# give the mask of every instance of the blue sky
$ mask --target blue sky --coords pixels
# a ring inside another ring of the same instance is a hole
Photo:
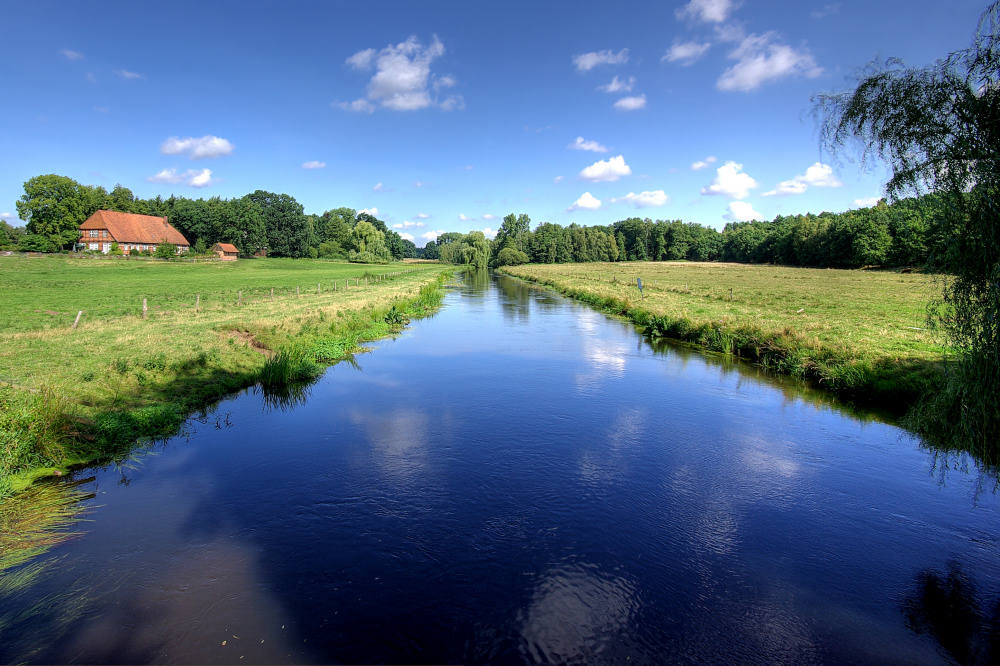
[[[962,0],[819,1],[703,0],[664,2],[432,2],[140,3],[3,1],[0,71],[6,98],[0,109],[0,214],[16,225],[15,203],[29,177],[52,172],[109,189],[121,182],[138,196],[237,197],[258,189],[292,194],[311,214],[342,206],[371,210],[420,245],[440,231],[495,230],[506,213],[526,213],[537,222],[607,224],[630,216],[686,220],[720,228],[729,220],[853,208],[881,195],[886,171],[836,161],[820,149],[809,96],[847,87],[850,74],[879,55],[922,66],[969,44],[985,2]]]

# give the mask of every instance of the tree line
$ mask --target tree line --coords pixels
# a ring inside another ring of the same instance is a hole
[[[80,239],[79,226],[97,210],[107,210],[165,217],[189,241],[194,252],[203,254],[217,242],[231,243],[245,256],[261,253],[278,257],[329,257],[361,262],[384,262],[417,256],[417,247],[373,215],[348,208],[339,208],[317,215],[305,213],[302,205],[292,196],[259,190],[238,198],[192,199],[174,196],[139,199],[129,189],[119,184],[110,193],[102,186],[83,185],[67,177],[50,174],[33,177],[24,184],[25,192],[16,203],[19,217],[26,222],[25,228],[13,227],[5,222],[0,227],[0,248],[42,252],[55,252],[72,248]]]
[[[884,199],[872,207],[833,213],[777,216],[772,221],[729,222],[721,232],[714,228],[678,220],[655,220],[633,217],[604,226],[561,225],[545,222],[530,230],[531,219],[525,214],[506,216],[492,243],[479,232],[445,234],[427,244],[421,255],[452,263],[499,266],[527,263],[546,263],[686,260],[762,263],[829,268],[856,268],[868,266],[916,266],[930,263],[937,268],[949,271],[959,259],[948,233],[942,199],[932,194],[888,204]]]

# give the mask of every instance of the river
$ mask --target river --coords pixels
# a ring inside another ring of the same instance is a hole
[[[73,525],[78,534],[18,569],[15,583],[0,581],[0,660],[39,663],[505,663],[656,664],[971,663],[1000,658],[1000,502],[995,478],[980,472],[973,461],[928,450],[905,431],[788,380],[766,377],[754,368],[646,340],[631,325],[515,279],[471,275],[449,290],[443,309],[354,359],[331,368],[299,398],[281,402],[250,390],[224,401],[190,422],[182,435],[157,445],[127,465],[76,473],[85,520]]]

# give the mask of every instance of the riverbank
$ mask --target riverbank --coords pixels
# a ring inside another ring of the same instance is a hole
[[[863,402],[890,407],[900,413],[936,386],[945,363],[944,335],[927,327],[926,306],[941,290],[927,276],[895,272],[831,270],[693,262],[628,262],[543,265],[532,264],[500,269],[503,273],[543,285],[644,327],[648,335],[672,339],[711,351],[736,356],[777,372],[817,382],[820,386]]]
[[[0,496],[23,488],[39,477],[62,474],[71,466],[121,458],[142,438],[162,438],[176,433],[185,419],[231,393],[281,375],[284,360],[287,380],[304,378],[356,351],[361,343],[386,336],[440,304],[440,285],[453,267],[431,264],[362,265],[319,261],[271,259],[211,264],[132,262],[96,262],[55,257],[5,257],[0,260],[0,288],[6,295],[0,306]]]

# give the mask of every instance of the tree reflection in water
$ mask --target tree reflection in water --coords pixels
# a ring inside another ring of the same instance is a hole
[[[917,575],[914,588],[904,601],[903,610],[908,627],[916,633],[931,635],[946,653],[959,663],[974,665],[1000,663],[1000,597],[995,601],[991,613],[986,600],[980,601],[976,584],[967,576],[958,562],[949,561],[945,573],[926,569]]]

